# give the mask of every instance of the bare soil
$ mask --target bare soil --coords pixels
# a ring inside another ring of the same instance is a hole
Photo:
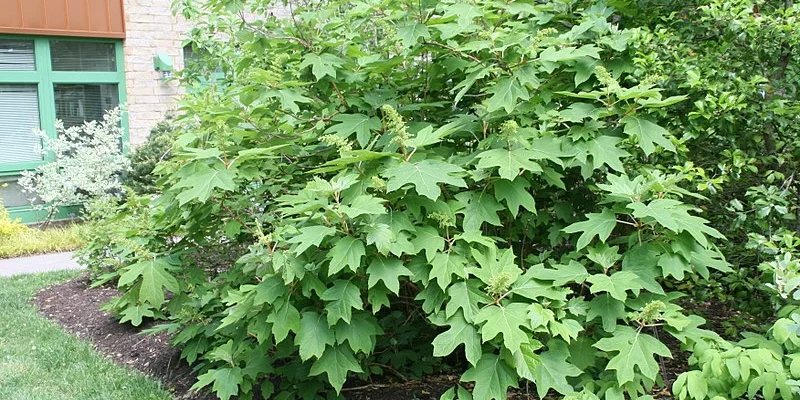
[[[113,287],[90,288],[87,277],[81,277],[41,290],[33,301],[43,315],[79,337],[92,343],[98,351],[119,364],[129,366],[161,381],[168,390],[179,400],[212,400],[217,398],[209,393],[200,393],[188,390],[196,382],[196,376],[189,365],[179,357],[180,351],[170,345],[168,333],[142,334],[142,330],[152,327],[152,322],[136,328],[126,324],[119,324],[115,318],[100,309],[103,304],[120,293]],[[401,383],[369,383],[349,382],[343,390],[345,397],[351,400],[434,400],[457,382],[458,376],[432,376],[423,381],[412,381]],[[678,349],[679,344],[665,338],[675,358],[662,360],[668,388],[678,375],[687,369],[687,355]],[[509,395],[509,399],[537,399],[532,384],[529,388],[523,387]],[[653,394],[658,398],[672,398],[668,390],[656,389]]]

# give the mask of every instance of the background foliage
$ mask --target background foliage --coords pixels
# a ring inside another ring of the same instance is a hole
[[[209,387],[221,397],[335,398],[348,380],[455,372],[475,388],[453,387],[442,398],[504,399],[508,390],[532,382],[539,397],[551,392],[578,399],[649,398],[655,387],[670,386],[677,398],[724,399],[746,395],[788,399],[797,397],[798,264],[796,260],[796,92],[794,84],[798,7],[787,3],[722,2],[572,1],[531,2],[457,1],[316,2],[291,8],[292,18],[269,18],[269,3],[218,0],[201,7],[190,1],[177,2],[175,9],[196,24],[192,45],[212,62],[183,74],[198,89],[184,99],[171,159],[156,166],[159,196],[134,196],[100,224],[83,256],[102,282],[115,280],[125,293],[107,307],[137,326],[146,318],[164,319],[183,355],[201,374],[196,388]],[[768,316],[736,342],[705,329],[694,302],[680,299],[687,291],[695,299],[723,304],[748,297],[748,310]],[[691,353],[689,369],[673,383],[663,381],[660,361],[673,355],[667,341]],[[210,81],[216,70],[225,78]]]

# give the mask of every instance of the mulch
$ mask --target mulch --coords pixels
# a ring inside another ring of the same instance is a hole
[[[127,324],[119,324],[115,317],[99,309],[103,304],[120,293],[113,287],[89,288],[88,278],[81,277],[43,289],[36,296],[33,301],[43,315],[55,322],[66,330],[91,343],[102,354],[119,364],[131,367],[161,381],[168,390],[179,400],[213,400],[218,398],[208,393],[200,393],[188,390],[196,382],[196,376],[189,365],[179,357],[180,351],[170,345],[170,336],[164,332],[156,334],[143,334],[140,330],[152,327],[152,321],[137,328]],[[344,397],[353,400],[434,400],[457,382],[458,376],[434,376],[422,381],[411,381],[404,383],[357,383],[343,390]],[[670,386],[680,372],[687,370],[687,354],[678,350],[678,343],[666,341],[673,353],[674,359],[664,359],[665,378]],[[532,386],[510,393],[510,399],[537,399]],[[656,392],[657,398],[671,398],[668,391]]]
[[[88,341],[102,354],[119,364],[131,367],[162,381],[167,388],[172,391],[177,399],[186,400],[214,400],[216,396],[188,391],[197,379],[190,366],[179,357],[180,351],[170,345],[169,337],[166,333],[152,334],[142,334],[139,330],[151,327],[146,324],[138,328],[125,324],[121,324],[110,314],[99,309],[102,305],[121,293],[112,287],[89,288],[89,281],[87,277],[81,277],[43,289],[32,300],[42,314],[78,337]]]

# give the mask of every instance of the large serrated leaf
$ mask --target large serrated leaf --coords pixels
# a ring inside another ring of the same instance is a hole
[[[483,308],[475,317],[475,323],[482,324],[481,331],[483,341],[486,342],[494,338],[498,335],[502,334],[504,346],[512,353],[516,352],[522,343],[528,343],[530,334],[521,328],[529,325],[527,316],[528,312],[528,305],[521,303],[512,303],[505,306],[491,306]]]
[[[459,312],[447,319],[447,323],[450,327],[448,330],[438,335],[432,342],[433,348],[433,355],[436,357],[444,357],[450,355],[459,345],[463,344],[466,356],[471,365],[476,366],[482,355],[481,344],[482,346],[481,338],[475,326],[467,322],[464,318],[463,313]]]
[[[579,250],[587,246],[595,235],[601,242],[605,242],[608,238],[615,227],[617,223],[615,214],[609,209],[605,208],[601,213],[590,213],[586,214],[587,220],[581,222],[573,223],[562,230],[567,233],[573,233],[582,232],[577,242],[577,249]]]
[[[601,339],[593,346],[603,351],[616,354],[610,359],[606,369],[616,371],[617,379],[620,386],[637,381],[637,372],[651,380],[655,380],[659,372],[659,365],[654,356],[672,357],[670,350],[662,343],[651,336],[627,326],[618,326],[614,333],[613,337]]]
[[[349,372],[354,372],[358,373],[363,372],[363,370],[353,354],[352,350],[348,347],[340,345],[328,346],[322,356],[314,362],[309,372],[311,376],[326,374],[329,382],[338,393],[340,393]]]
[[[472,394],[474,398],[484,400],[506,400],[508,387],[518,387],[518,378],[514,370],[509,367],[501,358],[494,354],[483,354],[477,364],[465,372],[460,379],[464,382],[475,381],[475,387]]]
[[[466,182],[458,175],[464,173],[463,169],[447,162],[435,160],[425,160],[415,163],[404,162],[386,170],[382,175],[389,179],[386,187],[388,192],[393,192],[408,184],[413,185],[416,192],[421,195],[429,198],[434,201],[440,196],[441,192],[439,184],[447,184],[459,187],[467,187]]]

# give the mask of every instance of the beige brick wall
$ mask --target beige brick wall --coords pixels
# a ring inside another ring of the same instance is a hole
[[[167,111],[175,108],[175,102],[182,91],[176,81],[162,81],[160,73],[154,70],[153,59],[160,52],[166,54],[172,59],[174,68],[180,70],[183,66],[183,54],[182,43],[191,26],[181,17],[173,16],[170,7],[172,0],[124,0],[126,31],[126,39],[124,43],[124,59],[126,79],[130,140],[133,146],[143,143],[152,128],[162,120]],[[273,14],[279,17],[289,17],[290,11],[281,7],[273,10]]]
[[[182,41],[190,26],[181,18],[173,15],[170,10],[171,0],[124,0],[126,39],[124,43],[124,58],[126,81],[130,140],[132,145],[141,144],[155,125],[162,120],[166,112],[175,107],[175,101],[182,91],[176,81],[162,81],[160,73],[154,70],[153,57],[160,53],[168,55],[172,60],[174,68],[179,69],[183,67]]]

